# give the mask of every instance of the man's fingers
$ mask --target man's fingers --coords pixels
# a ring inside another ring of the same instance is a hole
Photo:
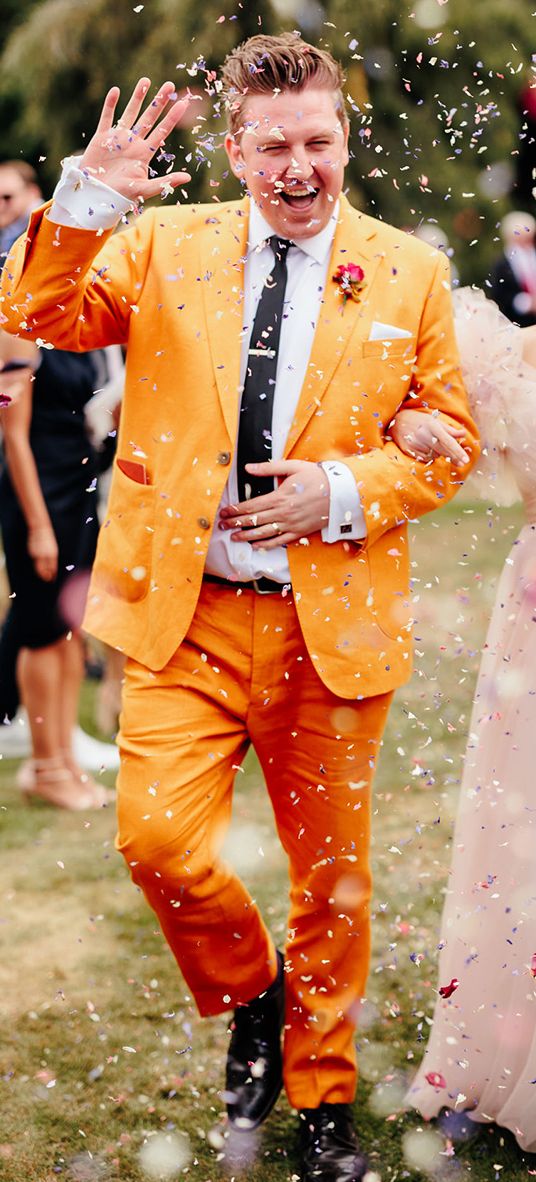
[[[161,121],[155,128],[155,134],[158,134],[160,141],[159,145],[164,142],[171,132],[179,122],[188,108],[190,101],[189,97],[187,96],[181,99],[176,99]]]
[[[175,188],[180,185],[186,184],[191,181],[191,175],[187,173],[172,173],[167,176],[154,179],[139,186],[139,191],[138,195],[145,200],[160,196],[164,197],[169,195],[169,191],[168,186]]]
[[[252,549],[258,551],[267,550],[273,550],[279,547],[288,545],[299,540],[299,535],[290,532],[286,532],[276,537],[262,541],[252,542]]]
[[[119,87],[115,86],[108,91],[104,101],[100,117],[95,134],[104,134],[108,132],[112,126],[114,121],[115,112],[120,93]]]
[[[166,81],[159,89],[156,95],[133,128],[133,132],[144,139],[151,131],[165,108],[175,94],[175,87],[172,82]]]
[[[298,471],[303,465],[303,461],[287,460],[271,460],[257,463],[245,464],[246,471],[263,476],[275,475],[284,476],[292,474]]]
[[[118,123],[128,128],[131,128],[138,116],[150,86],[150,79],[146,77],[142,77],[137,83]]]
[[[241,502],[223,507],[220,512],[220,517],[226,519],[233,518],[250,517],[265,512],[271,515],[275,514],[274,497],[274,493],[268,493],[261,496],[257,497],[245,502]]]

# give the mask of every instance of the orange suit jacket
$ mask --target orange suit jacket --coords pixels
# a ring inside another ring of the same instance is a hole
[[[67,349],[91,349],[116,343],[128,345],[126,382],[117,456],[145,465],[149,484],[137,483],[116,466],[106,519],[101,530],[85,621],[88,631],[152,669],[163,668],[180,643],[192,620],[201,587],[208,543],[228,473],[237,432],[244,259],[247,245],[248,199],[227,204],[153,208],[117,235],[59,227],[44,217],[46,206],[34,213],[27,233],[16,245],[3,271],[0,320],[6,329]],[[339,696],[351,699],[387,692],[407,679],[411,669],[411,614],[408,573],[407,522],[445,503],[458,489],[461,474],[442,458],[426,466],[404,456],[386,436],[388,424],[403,401],[436,410],[464,429],[475,458],[478,449],[461,379],[451,311],[448,262],[444,256],[418,240],[356,210],[342,197],[320,318],[296,414],[287,442],[285,457],[308,460],[344,459],[355,475],[367,524],[367,541],[325,544],[317,533],[290,547],[288,555],[296,607],[307,648],[322,680]],[[358,302],[343,302],[332,276],[339,263],[360,263],[366,280]],[[385,341],[368,339],[373,320],[404,328],[412,336]]]

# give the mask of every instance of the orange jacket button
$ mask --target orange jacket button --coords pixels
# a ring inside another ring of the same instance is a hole
[[[208,518],[202,516],[198,518],[198,524],[202,529],[206,530],[210,528],[210,522]]]
[[[217,460],[218,464],[225,466],[229,465],[231,458],[231,453],[228,451],[222,451],[218,453]]]

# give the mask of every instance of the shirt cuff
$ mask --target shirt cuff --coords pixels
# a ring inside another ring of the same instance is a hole
[[[366,523],[355,479],[349,467],[340,461],[325,461],[320,465],[327,475],[330,487],[330,507],[328,524],[321,532],[323,541],[329,543],[348,540],[353,541],[363,541],[367,535]]]
[[[113,229],[120,218],[133,209],[133,203],[98,179],[89,175],[78,166],[82,156],[70,156],[63,161],[62,174],[54,193],[51,207],[47,216],[54,223],[79,229],[98,230],[106,230]]]

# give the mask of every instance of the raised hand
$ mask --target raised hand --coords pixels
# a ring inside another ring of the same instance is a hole
[[[153,100],[141,111],[150,86],[150,78],[141,78],[136,85],[121,117],[114,123],[115,114],[120,92],[118,87],[112,87],[106,96],[97,128],[83,155],[80,168],[103,182],[134,203],[160,195],[167,186],[174,188],[189,181],[190,175],[184,172],[171,172],[163,177],[149,178],[149,168],[152,158],[164,144],[171,131],[178,124],[188,105],[189,99],[176,100],[174,83],[167,81],[161,86]]]

